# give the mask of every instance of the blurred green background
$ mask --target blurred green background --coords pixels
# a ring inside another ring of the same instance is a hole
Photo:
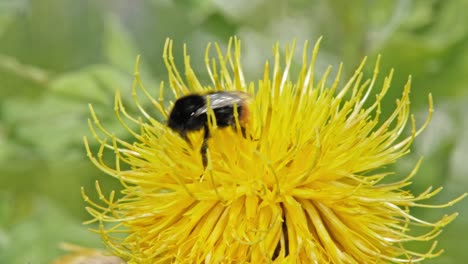
[[[306,38],[313,43],[320,36],[324,36],[317,66],[318,73],[328,66],[344,61],[346,78],[363,57],[368,54],[371,66],[377,54],[383,54],[381,73],[386,74],[392,66],[396,69],[392,88],[385,100],[383,112],[389,114],[409,75],[413,76],[412,107],[419,125],[427,117],[427,95],[432,92],[435,103],[435,113],[431,124],[415,143],[412,152],[391,168],[403,175],[409,171],[419,157],[424,156],[424,162],[411,187],[416,194],[429,186],[445,186],[444,191],[430,202],[444,203],[467,191],[468,181],[468,65],[468,0],[458,0],[313,1],[247,0],[145,0],[0,0],[0,263],[46,263],[62,253],[57,245],[64,241],[82,245],[101,247],[99,237],[87,231],[81,222],[88,219],[80,193],[80,187],[84,185],[90,194],[94,193],[94,180],[99,179],[109,190],[119,187],[117,183],[93,167],[86,156],[82,141],[83,135],[88,135],[88,103],[92,103],[107,128],[118,133],[122,130],[113,115],[113,96],[116,88],[129,95],[136,54],[142,54],[141,72],[146,85],[156,93],[160,80],[167,80],[162,55],[164,42],[167,37],[174,39],[176,60],[182,66],[182,45],[187,42],[194,67],[206,81],[203,57],[206,43],[216,41],[225,45],[230,36],[236,35],[242,40],[244,69],[249,81],[260,79],[264,61],[271,58],[271,48],[277,40],[283,44],[296,38],[299,49]],[[439,247],[446,251],[443,256],[425,263],[461,263],[468,259],[466,247],[468,228],[468,198],[447,210],[415,210],[417,216],[433,220],[445,213],[459,211],[460,215],[439,237]]]

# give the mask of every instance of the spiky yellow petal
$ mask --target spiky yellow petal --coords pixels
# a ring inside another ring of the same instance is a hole
[[[133,89],[134,100],[143,117],[133,118],[124,108],[120,94],[116,93],[115,108],[117,118],[135,139],[130,143],[118,138],[104,128],[91,107],[92,117],[89,123],[95,139],[102,145],[96,156],[92,153],[85,139],[88,155],[96,166],[122,183],[122,197],[117,199],[113,191],[107,199],[96,182],[101,204],[92,201],[82,192],[90,206],[87,211],[94,217],[89,222],[99,222],[98,232],[113,253],[133,263],[401,263],[416,262],[439,255],[434,242],[427,252],[413,252],[405,248],[406,242],[433,240],[444,226],[455,218],[456,214],[449,215],[432,224],[409,214],[413,207],[438,207],[419,203],[438,193],[441,189],[429,190],[416,196],[406,189],[420,164],[403,180],[383,183],[392,173],[378,170],[407,154],[415,137],[426,127],[432,113],[432,99],[429,95],[429,117],[423,127],[417,128],[410,112],[410,79],[406,85],[393,113],[385,120],[380,120],[380,102],[390,87],[393,71],[385,78],[372,103],[368,103],[377,83],[379,57],[372,77],[366,80],[362,71],[365,59],[345,84],[340,85],[341,66],[331,86],[327,81],[331,68],[319,79],[313,73],[320,40],[316,44],[309,62],[306,42],[302,66],[297,77],[291,80],[290,71],[295,47],[285,49],[285,63],[281,62],[279,46],[275,45],[273,69],[266,62],[263,77],[256,83],[246,83],[240,61],[240,41],[235,39],[229,43],[226,55],[215,45],[218,60],[209,57],[210,45],[205,59],[211,84],[202,85],[190,66],[190,58],[184,48],[185,74],[184,79],[176,68],[172,54],[172,41],[168,40],[164,52],[164,59],[168,69],[170,90],[176,98],[191,93],[202,94],[211,91],[241,91],[251,94],[253,99],[249,104],[249,118],[243,135],[238,128],[218,128],[212,110],[208,110],[210,133],[207,153],[208,163],[206,168],[202,165],[200,150],[203,140],[203,131],[190,133],[188,142],[150,114],[155,110],[166,119],[172,106],[164,103],[165,91],[162,84],[157,100],[141,83],[137,64]],[[146,111],[139,102],[136,90],[141,90],[155,107]],[[107,149],[113,151],[117,160],[114,166],[107,165],[102,158]],[[427,231],[421,234],[412,234],[413,225],[425,227]],[[411,127],[410,136],[403,136],[409,119]],[[439,207],[450,206],[463,196]]]

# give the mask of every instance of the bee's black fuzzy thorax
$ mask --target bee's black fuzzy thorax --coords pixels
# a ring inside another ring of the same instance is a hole
[[[175,102],[174,106],[169,116],[168,123],[168,127],[179,133],[183,135],[190,131],[194,131],[202,129],[207,121],[207,115],[194,115],[194,114],[198,108],[205,106],[206,102],[205,97],[198,95],[189,95],[179,99]]]

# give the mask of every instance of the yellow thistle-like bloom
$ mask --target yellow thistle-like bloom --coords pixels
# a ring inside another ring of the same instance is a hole
[[[408,177],[389,184],[392,172],[384,172],[382,168],[408,153],[412,142],[428,123],[417,129],[409,110],[410,81],[406,85],[393,113],[385,120],[380,120],[380,103],[390,86],[393,70],[384,80],[374,102],[364,107],[376,85],[378,61],[371,79],[365,81],[362,71],[365,59],[348,82],[339,86],[341,67],[330,88],[327,83],[330,67],[319,80],[314,74],[314,65],[318,50],[318,41],[309,62],[306,43],[301,70],[294,81],[289,78],[294,50],[287,47],[283,64],[278,45],[274,48],[273,68],[266,62],[262,79],[255,83],[245,82],[240,61],[240,41],[230,41],[225,55],[216,44],[217,59],[211,58],[207,47],[206,64],[212,83],[206,86],[200,83],[190,65],[190,58],[185,51],[185,78],[177,71],[172,55],[172,41],[167,41],[163,55],[169,74],[170,91],[176,98],[193,93],[203,94],[212,91],[241,91],[251,94],[249,117],[242,132],[236,127],[218,128],[212,109],[208,109],[210,136],[208,140],[207,167],[203,166],[200,150],[203,140],[203,131],[190,133],[187,141],[166,126],[166,120],[159,121],[151,116],[155,110],[166,119],[174,103],[166,104],[164,99],[166,91],[161,84],[159,97],[154,99],[141,82],[137,65],[133,90],[136,105],[143,117],[132,117],[124,108],[120,94],[116,95],[115,108],[116,116],[136,140],[130,143],[116,137],[101,125],[93,110],[90,125],[95,139],[101,143],[99,153],[93,155],[85,138],[89,157],[97,167],[120,181],[123,187],[121,199],[113,192],[107,198],[96,184],[101,203],[95,203],[83,192],[90,213],[100,225],[98,230],[111,252],[133,263],[410,263],[437,256],[442,252],[435,250],[435,241],[425,253],[414,252],[405,248],[406,242],[433,240],[457,215],[452,214],[432,223],[413,217],[409,211],[415,207],[436,208],[450,206],[466,195],[445,204],[436,206],[419,203],[439,193],[441,188],[414,195],[406,189],[417,170],[420,161]],[[138,99],[137,90],[148,97],[154,106],[152,110],[144,109]],[[116,165],[108,166],[102,158],[107,148],[115,153]],[[426,233],[414,235],[410,232],[415,225],[427,228]],[[402,136],[409,118],[412,129],[409,136]],[[429,96],[430,114],[433,100]]]

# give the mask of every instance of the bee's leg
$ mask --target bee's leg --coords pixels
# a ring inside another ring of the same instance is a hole
[[[206,125],[204,128],[204,133],[203,142],[200,151],[202,158],[203,167],[206,168],[207,166],[207,155],[208,143],[208,139],[210,136],[209,128]]]
[[[245,127],[243,126],[241,126],[241,130],[242,136],[246,139],[248,139],[254,141],[259,141],[259,139],[257,138],[255,138],[251,135],[253,134],[250,134],[248,135]]]
[[[207,166],[207,144],[205,139],[204,141],[201,148],[200,152],[201,152],[203,167],[206,168]]]
[[[187,135],[187,133],[183,132],[181,132],[179,133],[182,138],[186,141],[191,144],[191,143]]]
[[[245,127],[241,126],[240,128],[241,130],[242,136],[245,138],[247,138],[247,135]]]
[[[284,240],[284,246],[285,246],[284,250],[285,256],[288,256],[289,254],[289,242],[287,226],[286,221],[286,217],[284,213],[283,213],[283,217],[282,230],[282,236]],[[274,260],[278,258],[281,250],[281,238],[280,238],[273,254],[272,259],[273,260]],[[282,204],[281,206],[284,212],[284,208]]]
[[[188,137],[186,132],[179,132],[180,136],[188,143],[190,147],[192,147],[192,143]]]
[[[258,141],[258,139],[256,139],[251,135],[247,135],[247,132],[245,127],[243,126],[241,126],[241,130],[242,136],[246,139],[252,140],[254,141]]]
[[[240,125],[240,131],[243,137],[246,138],[247,138],[247,134],[246,129],[244,126]],[[237,126],[235,122],[233,121],[229,123],[231,124],[230,125],[234,131],[238,131],[237,128]]]

